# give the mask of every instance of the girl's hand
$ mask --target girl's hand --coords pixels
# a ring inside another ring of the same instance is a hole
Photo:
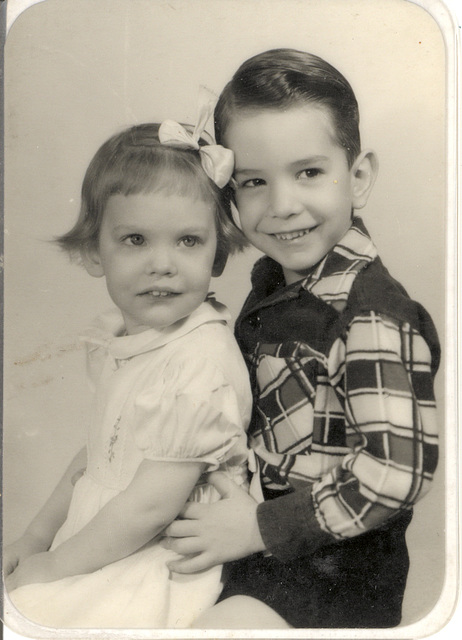
[[[23,536],[13,543],[5,547],[3,561],[3,570],[5,577],[11,574],[15,570],[19,563],[23,562],[27,558],[32,555],[46,550],[48,545],[36,537],[25,533]]]
[[[20,562],[15,570],[5,579],[5,588],[10,592],[17,588],[28,584],[50,582],[61,577],[58,573],[55,566],[53,553],[49,552],[43,552],[32,555]]]
[[[260,534],[256,515],[258,503],[224,474],[220,472],[210,473],[208,480],[222,496],[221,500],[213,504],[187,503],[180,514],[180,518],[171,523],[164,532],[166,537],[162,545],[186,557],[168,564],[169,568],[177,573],[192,573],[247,556],[266,549]]]

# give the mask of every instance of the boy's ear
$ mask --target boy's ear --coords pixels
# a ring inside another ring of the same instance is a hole
[[[104,270],[100,258],[98,250],[95,248],[91,248],[87,247],[80,250],[81,259],[84,266],[89,275],[96,277],[104,277]]]
[[[371,191],[376,179],[378,171],[378,160],[374,151],[366,149],[362,151],[355,161],[351,170],[352,180],[352,208],[359,209],[363,208],[366,204]]]

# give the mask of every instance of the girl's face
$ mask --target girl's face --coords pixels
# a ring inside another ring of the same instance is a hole
[[[109,294],[123,314],[128,334],[135,334],[151,328],[160,330],[186,317],[202,303],[207,295],[217,246],[214,205],[199,199],[157,191],[132,195],[115,195],[110,197],[105,208],[100,233],[98,250],[83,260],[90,274],[96,276],[105,276]]]
[[[226,131],[224,142],[235,154],[236,201],[243,231],[253,245],[281,264],[288,285],[302,278],[343,236],[351,224],[351,214],[355,201],[356,166],[349,170],[346,153],[336,141],[334,128],[330,114],[319,106],[306,104],[283,110],[245,111],[234,115]]]

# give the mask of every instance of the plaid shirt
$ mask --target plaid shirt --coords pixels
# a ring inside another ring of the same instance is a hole
[[[252,445],[259,461],[262,487],[266,500],[258,508],[259,527],[268,549],[282,561],[313,552],[324,544],[356,536],[384,523],[412,505],[427,492],[437,463],[437,431],[433,381],[439,363],[439,344],[432,321],[423,308],[409,298],[404,290],[386,271],[360,218],[355,218],[349,231],[304,280],[285,287],[281,266],[265,256],[254,267],[252,291],[236,324],[237,337],[248,364],[255,398],[251,427]]]

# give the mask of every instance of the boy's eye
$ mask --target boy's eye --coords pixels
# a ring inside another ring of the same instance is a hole
[[[185,236],[181,241],[185,247],[190,248],[194,247],[195,245],[199,243],[199,238],[195,236]]]
[[[129,235],[124,237],[123,239],[123,243],[126,244],[136,246],[140,246],[144,244],[145,240],[143,235],[139,234],[131,234]]]
[[[307,178],[311,179],[316,177],[322,173],[323,172],[319,169],[315,168],[309,168],[302,170],[298,175],[298,177],[303,179]]]
[[[245,180],[241,182],[236,183],[238,188],[254,188],[264,186],[266,183],[264,179],[258,178],[253,178],[255,179],[251,179]]]

